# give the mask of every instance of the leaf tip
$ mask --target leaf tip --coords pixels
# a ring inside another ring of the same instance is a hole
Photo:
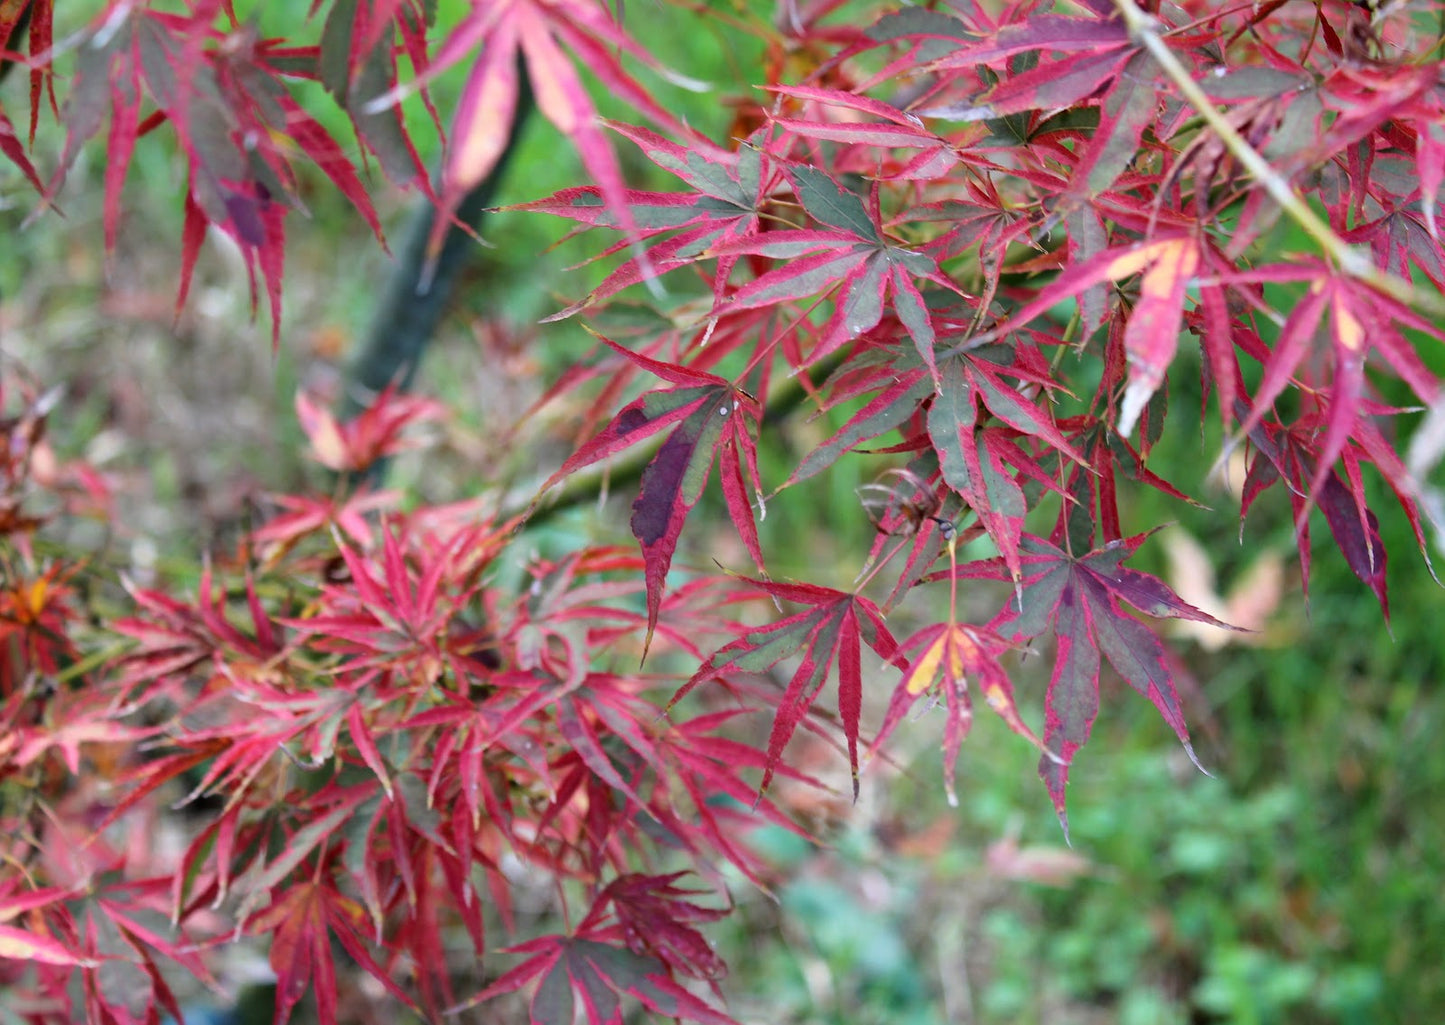
[[[655,634],[657,623],[656,613],[655,612],[649,617],[649,621],[643,644],[643,648],[639,662],[639,671],[644,667]],[[670,702],[668,709],[672,707]]]
[[[1212,779],[1217,778],[1203,766],[1194,749],[1191,742],[1187,740],[1183,740],[1182,745],[1189,759],[1196,769],[1206,776]]]
[[[766,798],[767,791],[771,783],[773,772],[773,768],[770,764],[765,771],[764,779],[755,795],[751,809],[751,813],[756,814],[758,809]]]
[[[1144,408],[1156,390],[1157,385],[1146,378],[1137,378],[1129,382],[1124,395],[1117,426],[1118,433],[1125,439],[1132,433]]]

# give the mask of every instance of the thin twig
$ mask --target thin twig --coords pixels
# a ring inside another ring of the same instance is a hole
[[[1218,136],[1233,156],[1344,273],[1361,281],[1397,302],[1437,316],[1445,316],[1445,298],[1436,293],[1418,289],[1410,281],[1382,269],[1367,255],[1341,238],[1220,112],[1161,36],[1159,21],[1145,12],[1132,0],[1113,0],[1133,39],[1151,55],[1183,96]]]

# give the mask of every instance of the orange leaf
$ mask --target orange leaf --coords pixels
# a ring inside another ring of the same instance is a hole
[[[1125,436],[1130,434],[1144,407],[1163,381],[1164,374],[1175,353],[1181,328],[1185,290],[1199,265],[1200,255],[1196,242],[1186,235],[1158,241],[1130,256],[1149,255],[1149,264],[1142,277],[1140,298],[1126,325],[1124,338],[1129,364],[1129,378],[1119,418],[1118,431]]]

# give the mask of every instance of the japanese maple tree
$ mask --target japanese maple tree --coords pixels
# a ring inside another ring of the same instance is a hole
[[[1039,772],[1065,831],[1069,765],[1092,731],[1106,672],[1150,701],[1193,758],[1172,657],[1153,623],[1163,616],[1217,622],[1129,563],[1153,532],[1122,509],[1140,487],[1186,503],[1202,478],[1150,459],[1163,433],[1214,420],[1247,461],[1240,517],[1271,487],[1288,493],[1305,581],[1319,521],[1388,617],[1387,559],[1365,481],[1382,477],[1427,557],[1421,486],[1398,455],[1401,419],[1437,402],[1445,262],[1436,203],[1445,170],[1442,2],[1038,0],[918,4],[791,0],[726,16],[767,48],[729,131],[708,139],[655,97],[659,77],[680,78],[629,30],[633,10],[592,0],[468,0],[447,21],[428,0],[312,0],[306,38],[264,39],[233,0],[105,0],[78,34],[56,39],[54,0],[0,0],[0,61],[17,70],[0,94],[0,154],[47,224],[81,146],[104,148],[103,246],[114,247],[134,149],[165,132],[185,164],[177,308],[209,231],[235,241],[278,338],[286,239],[303,181],[329,181],[381,236],[370,193],[382,178],[412,186],[439,212],[424,258],[434,264],[461,202],[500,162],[525,95],[579,154],[590,180],[517,205],[594,233],[602,282],[548,319],[584,318],[601,341],[551,393],[601,387],[585,442],[517,508],[493,493],[456,506],[411,506],[365,474],[446,409],[389,388],[349,423],[302,394],[296,408],[317,463],[344,476],[334,489],[275,497],[238,552],[212,553],[191,590],[131,584],[123,616],[90,615],[87,598],[106,570],[45,540],[52,524],[106,509],[108,482],[81,464],[58,464],[44,437],[57,397],[19,375],[6,376],[0,534],[0,1004],[17,1022],[150,1022],[181,1015],[185,988],[226,988],[225,953],[238,940],[264,949],[276,979],[277,1021],[308,999],[326,1024],[354,1016],[340,974],[365,973],[375,997],[428,1019],[477,1014],[524,990],[532,1023],[619,1022],[629,1007],[694,1022],[729,1022],[705,925],[729,911],[723,864],[766,886],[748,829],[765,822],[802,833],[772,783],[824,786],[787,758],[799,729],[833,741],[856,796],[868,763],[923,700],[941,704],[948,792],[978,697],[1039,754]],[[877,466],[859,501],[878,529],[852,587],[778,577],[758,525],[776,493],[813,488],[849,452]],[[601,464],[633,469],[632,547],[597,546],[530,562],[519,588],[501,568],[559,482]],[[714,469],[743,565],[687,558]],[[780,480],[759,471],[781,423],[814,414],[836,423]],[[563,924],[542,936],[518,923],[516,893],[529,872],[548,878]],[[608,312],[621,300],[662,307],[654,333],[608,334]],[[631,187],[618,154],[633,148],[670,178],[667,189]],[[1197,373],[1207,405],[1169,416],[1169,382]],[[971,618],[956,598],[961,582],[992,581],[993,612]],[[456,111],[437,111],[428,87],[456,67],[466,74]],[[1039,693],[1014,681],[1021,651],[1042,652],[1051,669]],[[446,144],[435,181],[409,132],[429,122]],[[300,96],[339,104],[355,138],[334,138]],[[41,119],[58,119],[67,141],[53,160],[33,147]],[[592,81],[634,112],[637,124],[600,118]],[[657,14],[687,26],[723,14],[683,0]],[[147,842],[160,823],[181,820],[175,851]]]

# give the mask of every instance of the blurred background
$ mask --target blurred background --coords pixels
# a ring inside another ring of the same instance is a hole
[[[1175,643],[1195,745],[1212,778],[1197,773],[1147,702],[1108,681],[1093,739],[1074,763],[1068,848],[1036,773],[1036,752],[982,711],[959,761],[957,809],[945,802],[938,756],[942,715],[923,713],[897,732],[891,762],[870,765],[859,802],[814,792],[781,795],[824,842],[762,828],[755,839],[775,865],[770,895],[735,881],[736,914],[711,931],[732,972],[724,985],[731,1012],[744,1023],[930,1024],[1434,1022],[1445,1005],[1445,720],[1443,599],[1397,506],[1370,482],[1390,558],[1390,626],[1317,519],[1308,603],[1302,593],[1290,511],[1279,489],[1260,501],[1241,534],[1231,482],[1206,477],[1221,447],[1214,408],[1200,422],[1197,356],[1185,347],[1170,376],[1172,420],[1150,466],[1209,508],[1183,506],[1144,490],[1127,495],[1125,531],[1172,520],[1135,562],[1167,578],[1187,600],[1257,632],[1244,636],[1180,630]],[[307,217],[291,216],[281,350],[272,353],[267,322],[252,322],[240,256],[212,238],[203,250],[189,306],[173,321],[181,223],[179,166],[159,134],[138,146],[117,251],[108,263],[101,246],[101,150],[84,151],[54,213],[33,219],[34,196],[9,163],[0,163],[0,356],[9,372],[67,388],[51,441],[63,456],[85,456],[113,480],[120,514],[84,540],[133,577],[186,584],[202,551],[232,542],[264,492],[293,490],[322,478],[307,463],[292,404],[298,387],[335,397],[350,347],[362,332],[389,261],[343,198],[311,179]],[[397,461],[388,482],[422,501],[445,501],[523,482],[570,450],[585,393],[547,404],[521,430],[525,448],[500,442],[547,386],[595,345],[575,324],[536,325],[600,279],[597,267],[567,272],[605,240],[561,240],[568,226],[538,214],[496,213],[419,377],[418,389],[447,403],[454,417],[427,451]],[[854,490],[886,465],[862,455],[843,461],[818,492],[782,495],[769,506],[762,540],[777,575],[848,587],[873,538]],[[719,94],[691,94],[657,81],[658,91],[712,137],[726,138],[735,112],[717,96],[738,94],[769,52],[754,35],[714,22],[679,33],[667,19],[628,5],[628,27],[691,76],[716,83]],[[576,156],[548,125],[534,118],[500,188],[498,203],[523,203],[585,180]],[[527,536],[529,546],[558,552],[587,540],[627,540],[628,493],[553,516]],[[715,495],[688,526],[680,559],[746,568]],[[775,486],[829,421],[782,421],[764,444],[763,480]],[[834,750],[797,743],[789,757],[842,786],[847,764]],[[1047,650],[1019,665],[1020,698],[1037,726]],[[258,9],[264,31],[296,33],[307,5],[236,5]],[[618,151],[635,185],[667,189],[674,183],[619,140]],[[417,198],[383,188],[377,194],[385,223],[397,231]],[[52,124],[37,144],[36,165],[53,168],[62,137]],[[0,86],[8,110],[25,109],[23,77]],[[438,82],[438,107],[449,111],[459,80]],[[343,140],[351,138],[343,116],[321,118]],[[997,595],[975,594],[977,609],[997,608]],[[893,681],[878,675],[879,704]]]

